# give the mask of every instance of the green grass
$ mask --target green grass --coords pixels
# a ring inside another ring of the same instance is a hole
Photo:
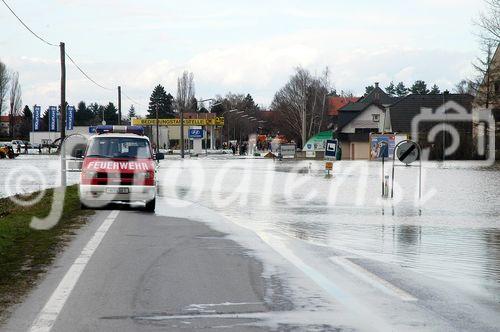
[[[11,305],[21,300],[23,296],[35,283],[40,274],[44,272],[54,259],[57,253],[61,250],[71,237],[76,229],[82,226],[92,212],[80,210],[78,191],[78,186],[67,186],[62,217],[58,224],[49,230],[35,230],[29,226],[33,216],[43,218],[49,214],[52,202],[53,190],[47,190],[41,200],[34,205],[27,207],[14,204],[9,198],[0,198],[0,319],[4,318],[6,309]],[[21,199],[30,198],[25,196],[16,196]]]

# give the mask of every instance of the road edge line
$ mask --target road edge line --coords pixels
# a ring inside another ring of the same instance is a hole
[[[113,210],[103,222],[82,250],[80,254],[75,260],[58,285],[43,308],[39,313],[29,329],[30,332],[49,332],[52,328],[58,316],[61,311],[89,261],[118,215],[119,210]]]

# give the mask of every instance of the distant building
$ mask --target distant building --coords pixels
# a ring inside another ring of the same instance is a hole
[[[327,106],[328,108],[327,113],[330,119],[330,124],[329,129],[334,127],[338,122],[338,114],[340,109],[350,103],[354,103],[358,101],[361,97],[345,97],[339,96],[331,95],[327,97]]]
[[[10,137],[10,116],[8,115],[1,115],[0,118],[0,137]],[[22,116],[14,116],[13,118],[12,116],[13,123],[13,127],[14,133],[19,133],[19,130],[23,123],[24,117]]]
[[[389,96],[375,82],[375,89],[369,94],[355,102],[350,103],[338,110],[338,125],[333,129],[341,144],[342,150],[342,159],[361,160],[370,158],[370,133],[393,133],[410,137],[412,133],[412,120],[425,108],[433,111],[443,106],[446,107],[445,113],[453,114],[464,110],[468,114],[472,115],[472,106],[473,96],[466,94],[430,94],[422,95],[412,94],[401,98]],[[464,121],[459,123],[453,122],[454,127],[458,129],[461,138],[460,149],[448,158],[453,159],[470,159],[473,155],[472,132],[472,116],[469,121]],[[442,139],[442,133],[433,143],[427,142],[427,135],[430,129],[438,123],[442,123],[442,119],[435,119],[419,124],[419,142],[424,147],[431,147],[430,159],[441,159],[443,152],[443,144],[447,144],[446,137]]]
[[[342,149],[342,158],[354,160],[357,159],[369,159],[370,155],[369,135],[373,132],[390,131],[390,118],[387,122],[384,129],[381,121],[384,117],[385,109],[399,99],[390,96],[381,89],[378,83],[375,83],[375,88],[370,93],[354,102],[350,102],[338,110],[338,120],[333,129],[341,143]]]

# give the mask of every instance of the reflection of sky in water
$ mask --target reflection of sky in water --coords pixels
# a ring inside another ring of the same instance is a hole
[[[471,167],[463,163],[447,163],[445,167],[435,164],[424,164],[423,204],[419,206],[415,200],[419,168],[401,167],[396,168],[396,188],[394,201],[380,199],[380,186],[381,169],[379,163],[349,162],[335,162],[333,179],[324,179],[323,162],[282,163],[265,160],[240,160],[236,161],[202,160],[204,177],[201,197],[195,198],[191,197],[190,186],[200,187],[200,182],[192,182],[195,176],[189,171],[190,163],[185,161],[184,167],[177,161],[164,166],[164,194],[168,196],[176,194],[168,188],[175,182],[169,179],[168,174],[174,177],[172,170],[180,171],[181,177],[176,179],[175,184],[177,194],[188,200],[195,200],[234,220],[261,231],[279,232],[290,237],[376,259],[401,265],[429,275],[458,283],[464,282],[489,288],[500,296],[500,209],[499,197],[500,179],[499,164],[489,168]],[[238,200],[227,206],[219,206],[215,200],[229,199],[236,189],[246,194],[243,204]],[[222,186],[213,185],[218,173],[230,163],[235,163],[225,174]],[[249,188],[238,188],[244,181],[244,170],[250,172]],[[273,173],[272,186],[269,186],[269,172]],[[385,172],[390,173],[390,163]],[[216,194],[211,191],[220,188]],[[265,194],[271,188],[270,194]]]

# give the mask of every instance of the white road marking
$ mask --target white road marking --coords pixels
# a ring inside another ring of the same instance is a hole
[[[413,296],[405,291],[397,287],[392,284],[369,271],[359,265],[344,257],[335,256],[330,258],[333,262],[343,267],[343,268],[377,288],[388,294],[399,298],[404,301],[418,301],[418,299]]]
[[[95,233],[83,249],[78,257],[67,272],[31,326],[29,332],[49,332],[52,328],[59,314],[63,308],[67,300],[90,259],[118,215],[119,211],[113,210],[109,215]]]

